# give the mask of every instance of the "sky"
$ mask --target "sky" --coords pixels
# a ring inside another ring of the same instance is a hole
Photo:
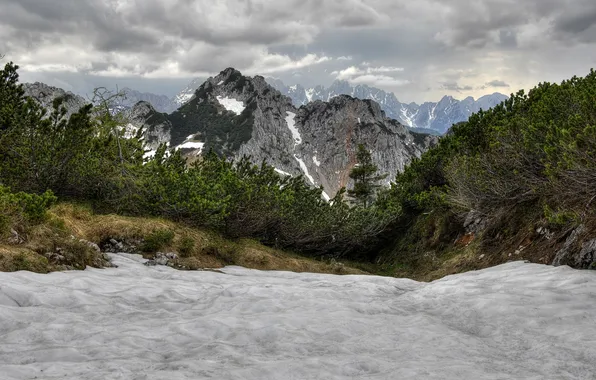
[[[575,75],[584,76],[596,65],[596,0],[228,0],[0,0],[0,54],[5,55],[3,62],[12,61],[20,65],[21,81],[40,81],[81,94],[90,93],[94,87],[105,86],[112,89],[125,87],[172,96],[194,78],[207,78],[231,66],[248,75],[263,75],[280,79],[289,85],[299,83],[306,86],[328,85],[337,79],[393,91],[401,102],[437,101],[446,94],[460,99],[498,92],[508,94],[533,87],[540,82],[559,82]]]

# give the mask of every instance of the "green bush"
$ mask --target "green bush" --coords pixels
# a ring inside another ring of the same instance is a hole
[[[165,229],[160,229],[162,230],[157,230],[145,237],[141,249],[144,252],[156,252],[170,245],[173,240],[175,235],[173,231]]]
[[[194,252],[195,246],[195,240],[187,236],[182,238],[179,245],[178,250],[182,258],[183,257],[189,257]]]
[[[41,195],[24,193],[25,192],[12,193],[9,188],[0,185],[0,233],[5,233],[8,229],[16,227],[18,229],[43,222],[46,218],[49,207],[55,203],[57,199],[51,191],[47,191]]]

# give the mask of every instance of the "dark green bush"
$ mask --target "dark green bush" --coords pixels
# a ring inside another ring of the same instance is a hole
[[[160,229],[162,230],[157,230],[145,237],[141,249],[144,252],[157,252],[171,244],[173,240],[175,235],[173,231],[165,229]]]

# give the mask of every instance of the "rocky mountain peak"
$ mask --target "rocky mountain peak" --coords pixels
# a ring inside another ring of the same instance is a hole
[[[22,85],[26,96],[30,97],[46,108],[52,109],[54,100],[61,97],[63,101],[62,105],[67,109],[67,118],[74,113],[78,112],[80,108],[90,103],[84,98],[71,92],[68,92],[62,89],[38,82],[33,83],[26,83]]]

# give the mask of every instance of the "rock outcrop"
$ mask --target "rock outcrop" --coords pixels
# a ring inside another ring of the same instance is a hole
[[[35,100],[44,107],[50,110],[52,109],[54,100],[61,97],[63,100],[62,106],[66,107],[67,113],[67,117],[79,111],[84,106],[91,103],[84,98],[71,92],[68,92],[60,88],[50,86],[40,82],[26,83],[22,85],[26,96],[30,97]]]
[[[150,150],[155,150],[162,144],[169,144],[171,139],[171,132],[172,126],[168,119],[166,114],[158,112],[149,102],[142,101],[135,104],[130,110],[126,111],[126,115],[129,122],[132,126],[132,130],[137,130],[143,127],[143,136],[146,148]]]

